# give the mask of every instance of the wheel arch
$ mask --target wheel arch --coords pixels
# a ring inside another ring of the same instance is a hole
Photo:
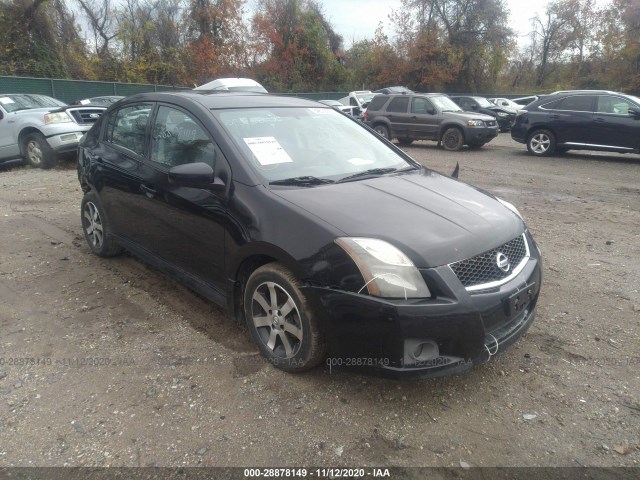
[[[257,244],[247,245],[241,249],[231,262],[227,271],[229,280],[230,287],[227,294],[227,304],[230,315],[236,321],[240,324],[244,324],[244,310],[243,306],[244,286],[252,273],[260,267],[269,263],[277,262],[280,263],[293,272],[297,278],[303,279],[305,275],[298,262],[285,251],[274,245],[266,243],[259,243]]]
[[[465,145],[467,140],[466,135],[465,128],[461,125],[457,123],[453,122],[448,122],[450,123],[446,123],[441,126],[439,131],[438,140],[441,141],[444,134],[449,128],[456,128],[461,131],[465,143]]]
[[[26,153],[24,150],[24,140],[29,134],[37,133],[41,135],[46,138],[42,132],[38,129],[34,127],[24,127],[20,132],[18,136],[18,143],[20,152],[23,157]]]

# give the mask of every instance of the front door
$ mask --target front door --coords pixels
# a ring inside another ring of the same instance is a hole
[[[639,106],[622,97],[614,95],[601,95],[597,97],[596,110],[593,116],[593,121],[591,127],[590,144],[615,147],[623,149],[636,149],[640,147],[640,118],[634,115],[629,115],[629,108],[640,109]]]

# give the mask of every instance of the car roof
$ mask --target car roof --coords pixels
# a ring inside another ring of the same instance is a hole
[[[189,100],[196,102],[209,109],[253,108],[276,107],[296,107],[329,108],[320,106],[318,102],[296,97],[288,97],[258,93],[244,92],[228,93],[230,92],[209,93],[205,93],[194,91],[184,91],[180,92],[154,92],[137,94],[129,97],[125,101],[127,104],[135,101],[154,101]]]

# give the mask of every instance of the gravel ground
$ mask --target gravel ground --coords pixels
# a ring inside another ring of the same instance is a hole
[[[527,335],[492,361],[458,376],[401,383],[323,367],[302,375],[286,374],[262,362],[245,329],[228,321],[220,309],[130,255],[108,260],[91,255],[81,233],[79,211],[81,196],[72,160],[50,171],[4,166],[0,174],[0,466],[344,466],[463,466],[637,466],[640,458],[640,160],[638,156],[569,153],[559,158],[539,159],[529,155],[505,133],[482,149],[448,153],[425,141],[404,149],[425,165],[447,174],[460,162],[460,178],[496,194],[518,206],[543,251],[545,274],[537,319]]]

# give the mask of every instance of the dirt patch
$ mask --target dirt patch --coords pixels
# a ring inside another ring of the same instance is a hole
[[[537,319],[528,334],[490,362],[458,376],[413,382],[395,382],[322,367],[302,375],[288,375],[262,362],[245,330],[225,318],[222,310],[128,254],[108,261],[91,255],[80,230],[80,191],[72,162],[49,172],[19,167],[0,171],[0,465],[143,466],[343,465],[460,466],[462,461],[471,465],[634,466],[640,461],[640,174],[640,157],[570,153],[556,158],[535,158],[504,134],[481,149],[448,153],[425,141],[404,149],[425,165],[447,174],[460,162],[460,179],[495,193],[519,207],[544,254],[544,280]]]

